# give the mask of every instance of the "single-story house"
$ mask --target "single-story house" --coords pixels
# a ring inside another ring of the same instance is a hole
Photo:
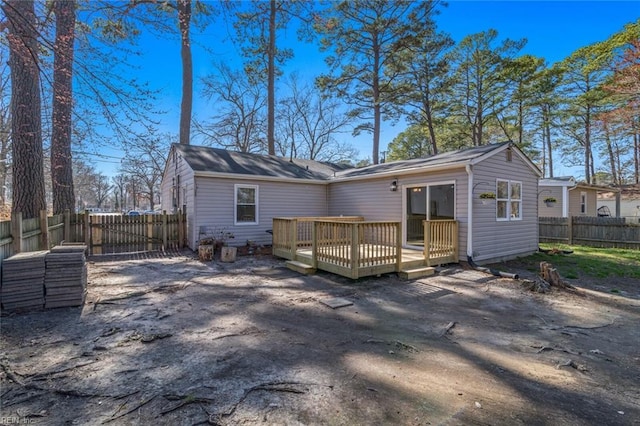
[[[400,221],[403,247],[420,247],[423,243],[422,220],[453,219],[458,220],[459,260],[466,261],[469,256],[475,261],[484,263],[531,254],[538,250],[538,181],[542,173],[517,146],[508,142],[448,152],[426,158],[391,162],[359,168],[349,168],[329,163],[229,151],[207,147],[175,144],[171,147],[161,184],[162,208],[168,211],[186,208],[188,246],[195,250],[206,229],[224,230],[235,235],[232,244],[244,245],[248,239],[258,244],[270,244],[273,219],[280,217],[362,216],[368,221]],[[480,193],[492,194],[481,199]]]
[[[598,205],[597,200],[600,193],[618,191],[609,187],[599,185],[589,184],[582,182],[578,182],[572,177],[558,177],[556,178],[550,178],[540,179],[539,183],[538,212],[540,217],[599,216]],[[615,208],[611,213],[612,216],[616,216]],[[548,202],[549,199],[555,199],[555,202]]]
[[[622,185],[619,193],[605,191],[598,194],[598,199],[597,201],[599,210],[614,212],[618,211],[620,217],[624,217],[628,223],[640,223],[640,184]]]

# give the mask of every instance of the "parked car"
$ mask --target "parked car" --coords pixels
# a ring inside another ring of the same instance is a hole
[[[127,212],[126,215],[131,216],[140,216],[140,212],[135,210],[131,210]]]

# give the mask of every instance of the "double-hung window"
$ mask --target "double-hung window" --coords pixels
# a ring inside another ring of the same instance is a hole
[[[497,179],[496,204],[496,219],[500,221],[522,220],[522,186],[521,182],[508,180],[503,180]]]
[[[258,224],[258,186],[254,185],[243,185],[237,184],[235,187],[235,224]]]

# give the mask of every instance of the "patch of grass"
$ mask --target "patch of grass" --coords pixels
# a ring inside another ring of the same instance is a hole
[[[597,248],[581,246],[554,245],[549,244],[540,244],[543,249],[573,250],[572,254],[551,254],[537,253],[521,260],[527,264],[537,265],[542,261],[550,262],[555,266],[563,277],[573,279],[585,276],[600,278],[612,277],[633,278],[640,279],[640,250],[609,248]]]

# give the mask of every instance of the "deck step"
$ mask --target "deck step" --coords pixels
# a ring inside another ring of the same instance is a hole
[[[435,274],[435,267],[428,267],[424,266],[426,267],[421,267],[409,269],[405,269],[401,270],[398,274],[400,278],[406,280],[410,280],[418,278],[430,276]]]
[[[424,258],[418,258],[420,259],[403,260],[402,263],[402,269],[411,269],[423,267],[425,266],[425,262]]]
[[[298,261],[293,260],[285,261],[285,265],[290,269],[299,273],[306,275],[314,274],[316,271],[316,269],[309,265]]]

